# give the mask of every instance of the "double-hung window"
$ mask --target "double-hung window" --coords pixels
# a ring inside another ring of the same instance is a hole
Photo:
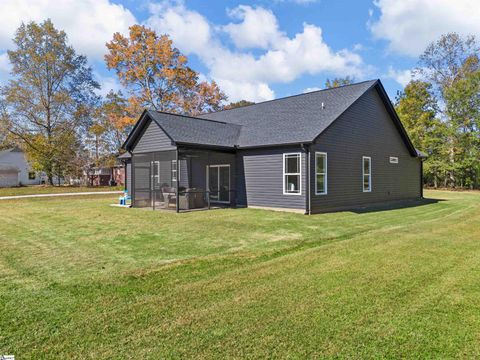
[[[327,194],[327,153],[321,152],[315,152],[315,165],[316,163],[315,170],[316,168],[315,177],[315,195],[323,195]]]
[[[362,160],[362,174],[363,192],[371,192],[372,188],[371,173],[371,158],[363,155]]]
[[[289,153],[283,155],[283,162],[284,160],[283,169],[283,194],[290,195],[301,195],[301,153]]]

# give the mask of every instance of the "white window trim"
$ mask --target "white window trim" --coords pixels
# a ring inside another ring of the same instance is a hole
[[[371,192],[372,190],[372,164],[371,157],[367,156],[363,156],[362,159],[362,191],[365,192]],[[369,177],[369,186],[368,190],[365,190],[364,185],[364,179],[365,175],[368,175]],[[369,160],[369,174],[365,174],[365,168],[364,164],[366,158],[367,159]]]
[[[283,156],[283,182],[282,180],[283,186],[283,195],[293,195],[295,196],[302,195],[302,157],[300,152],[297,152],[293,153],[284,153]],[[285,161],[287,156],[289,156],[290,155],[297,155],[299,158],[299,173],[285,173]],[[293,192],[286,192],[285,185],[285,179],[287,175],[298,175],[300,180],[299,183],[299,192],[291,193]]]
[[[173,182],[175,181],[176,183],[179,177],[179,167],[177,163],[177,159],[176,161],[175,159],[171,161],[171,181]],[[177,165],[175,166],[175,171],[173,168],[173,164]],[[175,177],[174,175],[175,173]]]
[[[327,195],[328,193],[328,154],[325,152],[315,152],[315,195]],[[317,172],[318,166],[317,168],[318,162],[318,156],[316,155],[324,155],[325,157],[325,169],[324,173],[319,173]],[[325,191],[323,192],[319,192],[317,186],[317,176],[319,175],[324,175],[325,179]]]

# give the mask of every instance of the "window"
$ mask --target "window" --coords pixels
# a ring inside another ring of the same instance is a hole
[[[177,162],[176,160],[172,160],[171,169],[171,176],[172,182],[175,181],[177,181]]]
[[[389,158],[389,162],[393,164],[398,164],[398,161],[399,163],[398,157],[396,157],[390,156]]]
[[[291,153],[283,155],[284,165],[284,179],[283,177],[284,189],[283,194],[290,195],[301,195],[301,153]]]
[[[315,191],[315,195],[323,195],[327,194],[327,153],[319,152],[315,153],[316,164],[315,169],[316,169],[315,176],[316,174]]]
[[[371,158],[369,157],[363,156],[362,161],[363,177],[362,175],[363,188],[363,192],[371,192]]]
[[[28,179],[31,180],[35,180],[36,176],[36,173],[34,172],[29,172],[28,175]]]

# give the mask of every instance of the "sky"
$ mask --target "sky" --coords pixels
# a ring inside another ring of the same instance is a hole
[[[121,88],[114,72],[107,70],[103,58],[106,51],[105,43],[111,40],[114,32],[128,34],[128,27],[136,23],[149,26],[160,34],[169,34],[177,48],[188,57],[190,66],[200,73],[200,79],[215,80],[232,102],[243,99],[258,102],[323,88],[327,78],[351,76],[357,81],[380,78],[392,100],[411,78],[411,70],[417,66],[419,56],[428,44],[444,33],[454,31],[463,35],[470,34],[480,36],[480,6],[477,0],[267,0],[252,1],[160,0],[1,0],[0,24],[0,83],[8,81],[10,68],[6,51],[12,48],[12,37],[21,22],[52,20],[56,27],[66,31],[70,42],[80,54],[86,55],[97,79],[101,86],[100,95]]]

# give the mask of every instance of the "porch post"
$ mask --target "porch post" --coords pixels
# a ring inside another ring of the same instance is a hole
[[[177,170],[176,191],[176,212],[179,213],[179,195],[180,197],[179,190],[179,178],[180,180],[179,173],[179,151],[177,146],[176,151],[176,166]]]

